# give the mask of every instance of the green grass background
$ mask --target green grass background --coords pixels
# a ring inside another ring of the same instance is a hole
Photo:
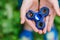
[[[18,37],[21,32],[23,27],[22,26],[20,23],[20,13],[17,6],[18,4],[17,0],[0,0],[0,40],[19,40],[19,38]],[[58,35],[59,39],[60,40],[60,17],[58,16],[56,16],[55,19],[54,23],[55,23],[57,31],[58,31],[58,32],[59,37]],[[34,40],[43,40],[44,39],[43,36],[45,35],[39,35],[39,34],[34,32]]]

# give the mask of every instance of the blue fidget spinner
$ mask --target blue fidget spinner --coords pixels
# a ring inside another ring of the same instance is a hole
[[[43,30],[45,26],[44,18],[49,15],[49,8],[45,7],[43,7],[37,12],[35,12],[31,10],[29,10],[26,14],[27,19],[32,20],[34,20],[36,24],[36,26],[39,30]]]

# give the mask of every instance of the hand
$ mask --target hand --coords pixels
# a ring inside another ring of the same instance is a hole
[[[50,9],[50,13],[49,14],[45,19],[45,21],[46,25],[44,29],[39,32],[40,34],[45,33],[48,31],[49,32],[50,32],[52,27],[54,23],[54,19],[57,13],[58,16],[60,16],[60,12],[58,4],[58,0],[55,1],[55,0],[54,1],[50,0],[40,0],[40,8],[44,6],[46,6]]]
[[[27,11],[31,9],[32,10],[36,11],[38,7],[38,0],[33,1],[35,0],[28,0],[30,1],[24,0],[21,8],[21,16],[20,14],[21,18],[21,24],[24,24],[25,22],[25,26],[31,27],[35,32],[38,32],[38,29],[36,27],[34,22],[33,21],[29,20],[25,17]]]
[[[27,19],[25,16],[26,12],[30,9],[35,11],[37,11],[38,8],[38,0],[29,0],[30,1],[24,0],[21,8],[21,24],[24,24],[25,23],[25,24],[28,24],[29,27],[31,27],[35,32],[38,32],[39,34],[46,33],[47,30],[50,31],[53,24],[54,18],[55,17],[56,13],[60,16],[60,14],[59,14],[59,6],[58,6],[58,1],[57,0],[56,1],[54,0],[54,1],[50,1],[50,0],[42,0],[40,1],[40,9],[42,6],[46,6],[50,8],[50,13],[49,13],[49,16],[48,16],[45,18],[46,27],[43,30],[39,30],[35,27],[35,23],[32,21]],[[54,1],[55,1],[55,2]],[[56,5],[55,5],[56,4]]]

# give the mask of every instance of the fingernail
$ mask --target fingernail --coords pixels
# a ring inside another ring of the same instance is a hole
[[[38,33],[41,34],[42,34],[42,32]]]
[[[42,32],[45,34],[46,32],[47,31]]]
[[[42,34],[42,32],[39,32],[39,34]]]
[[[23,22],[25,21],[21,21],[21,24],[25,23]]]
[[[34,31],[37,32],[38,32],[38,30]]]

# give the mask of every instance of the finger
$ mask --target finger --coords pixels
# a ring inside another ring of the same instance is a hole
[[[21,18],[21,23],[22,25],[25,21],[25,15],[28,9],[29,9],[33,2],[32,0],[26,1],[28,0],[24,0],[22,5],[21,8],[21,16],[20,14]],[[28,7],[27,8],[27,6],[28,6]]]
[[[59,7],[58,0],[49,0],[49,1],[53,6],[58,16],[60,16],[60,12]]]
[[[57,3],[52,3],[55,5],[53,5],[56,12],[58,16],[60,16],[60,12],[59,7],[58,0],[55,2]]]
[[[48,32],[50,32],[53,22],[53,20],[52,16],[50,16],[48,26]]]
[[[42,30],[39,30],[38,33],[41,34],[42,34]]]
[[[25,14],[26,12],[25,11],[21,11],[20,18],[21,16],[21,23],[22,25],[25,21]]]
[[[44,29],[43,30],[44,35],[45,34],[47,30],[48,24],[49,17],[48,15],[45,19],[45,24],[46,24]]]
[[[38,30],[35,25],[31,20],[26,19],[26,21],[29,25],[29,27],[30,25],[32,29],[36,32],[38,32]]]
[[[53,15],[52,13],[49,17],[48,27],[48,31],[49,33],[53,25],[55,15],[57,14],[55,12]]]

